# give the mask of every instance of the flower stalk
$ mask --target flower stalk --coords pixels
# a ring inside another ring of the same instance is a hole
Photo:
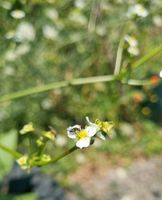
[[[80,149],[76,146],[74,146],[68,150],[64,152],[60,155],[54,159],[53,159],[50,161],[43,164],[44,165],[57,163],[56,162],[63,158],[72,153],[78,149]]]
[[[0,149],[1,149],[7,153],[8,153],[13,156],[13,157],[17,159],[21,157],[22,155],[22,154],[15,151],[2,144],[0,144]]]
[[[23,128],[19,131],[22,136],[26,135],[29,137],[30,145],[27,150],[25,154],[22,154],[15,151],[1,144],[0,145],[0,149],[1,149],[10,154],[15,158],[17,162],[23,170],[31,171],[29,170],[34,166],[40,167],[46,165],[55,163],[59,160],[67,156],[73,152],[78,149],[86,148],[92,145],[97,138],[104,140],[107,138],[111,138],[112,133],[112,129],[114,125],[114,122],[102,121],[96,118],[95,122],[91,122],[87,116],[86,118],[87,123],[88,124],[83,127],[77,124],[78,125],[71,126],[67,128],[67,136],[72,139],[75,140],[76,144],[71,148],[61,154],[57,157],[53,159],[47,151],[47,146],[48,142],[54,142],[57,135],[56,131],[52,130],[48,131],[44,131],[42,132],[31,142],[31,137],[34,133],[36,137],[35,131],[37,131],[33,128],[33,124],[31,122],[23,126]],[[32,145],[36,145],[35,152],[31,151]]]

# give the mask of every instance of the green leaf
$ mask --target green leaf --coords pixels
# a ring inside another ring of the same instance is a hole
[[[0,170],[0,179],[11,169],[14,158],[13,156],[6,152],[0,149],[0,167],[1,165]],[[16,130],[11,130],[9,133],[3,134],[0,136],[0,143],[9,148],[12,150],[15,150],[17,145],[17,134]]]
[[[31,194],[19,195],[3,195],[1,196],[0,194],[0,199],[3,200],[36,200],[37,199],[35,194],[33,193],[29,193]]]

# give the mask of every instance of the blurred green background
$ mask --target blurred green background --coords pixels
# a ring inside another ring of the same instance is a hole
[[[52,0],[1,0],[0,7],[0,100],[8,94],[37,86],[42,87],[47,84],[64,80],[71,80],[75,78],[105,75],[110,75],[114,73],[116,58],[119,42],[124,38],[122,61],[122,65],[126,72],[122,79],[149,80],[150,84],[145,86],[132,86],[128,84],[123,84],[119,81],[71,86],[34,94],[8,101],[0,102],[0,138],[2,142],[15,148],[23,149],[26,143],[18,134],[23,125],[32,121],[38,128],[48,130],[48,126],[53,126],[59,133],[55,146],[48,149],[56,154],[72,145],[72,141],[67,140],[66,133],[66,127],[77,123],[83,125],[85,116],[89,116],[93,120],[97,118],[104,120],[112,120],[116,123],[113,140],[104,142],[96,141],[95,147],[74,153],[74,155],[64,159],[52,167],[47,167],[43,169],[46,173],[51,174],[65,187],[69,186],[68,178],[82,163],[94,161],[99,154],[103,154],[114,163],[120,164],[112,157],[118,155],[119,159],[123,157],[127,158],[126,165],[139,157],[149,157],[162,153],[162,131],[159,127],[162,123],[162,109],[162,103],[160,80],[162,76],[162,60],[161,53],[132,70],[131,65],[149,53],[162,43],[162,5],[160,0],[133,0],[129,1],[123,0],[68,0],[64,1]],[[0,160],[1,164],[0,173],[1,178],[12,167],[12,160],[0,151]],[[140,4],[144,10],[142,16],[135,12],[135,6]]]

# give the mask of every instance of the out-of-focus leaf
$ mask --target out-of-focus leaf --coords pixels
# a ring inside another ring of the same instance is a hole
[[[2,178],[5,173],[6,173],[11,169],[14,158],[11,155],[0,149],[0,179]],[[5,134],[4,136],[4,134],[0,136],[0,143],[6,146],[11,149],[15,150],[16,149],[17,141],[17,134],[16,130],[11,130],[10,132]]]
[[[10,196],[12,195],[8,195],[0,196],[0,198],[2,200],[36,200],[36,195],[32,193],[31,194],[19,195],[14,195]]]

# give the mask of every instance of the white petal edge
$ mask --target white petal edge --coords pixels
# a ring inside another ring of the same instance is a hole
[[[67,131],[67,133],[68,137],[72,139],[76,139],[76,135],[75,132],[73,132]]]
[[[81,130],[81,126],[77,124],[76,125],[68,127],[67,130],[70,130],[68,131],[76,129]]]
[[[76,136],[75,129],[81,130],[81,126],[79,125],[73,125],[75,126],[71,126],[67,128],[67,133],[68,137],[72,139],[76,139]]]
[[[91,141],[90,137],[85,137],[87,138],[80,139],[77,141],[76,146],[82,149],[84,147],[88,147],[90,144],[90,139]]]

